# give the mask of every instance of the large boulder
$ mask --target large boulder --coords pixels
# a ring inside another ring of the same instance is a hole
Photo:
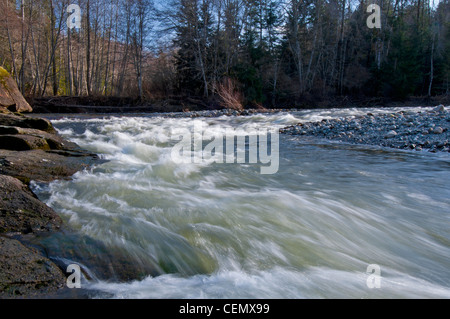
[[[33,111],[30,105],[25,99],[19,90],[15,81],[11,76],[4,68],[0,67],[0,110],[2,107],[11,111],[20,113]],[[5,111],[0,111],[0,113],[3,112]]]

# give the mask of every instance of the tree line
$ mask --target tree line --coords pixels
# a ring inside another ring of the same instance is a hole
[[[450,5],[448,0],[315,0],[172,0],[166,1],[146,0],[0,0],[2,19],[0,25],[0,64],[11,72],[23,94],[27,96],[80,96],[133,97],[142,101],[167,99],[174,96],[199,98],[234,108],[251,107],[301,106],[330,101],[339,97],[404,99],[410,96],[424,96],[449,95],[450,57]],[[73,2],[81,7],[81,28],[68,28],[67,19],[71,13],[66,10]],[[368,28],[367,21],[370,14],[367,9],[373,2],[381,8],[381,28]]]

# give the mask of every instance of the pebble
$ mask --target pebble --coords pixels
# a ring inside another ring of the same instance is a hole
[[[398,135],[396,131],[392,130],[388,132],[385,136],[385,138],[392,138]]]
[[[435,107],[433,111],[436,112],[442,113],[445,112],[445,108],[444,105],[440,104],[442,105],[438,105],[436,108]]]

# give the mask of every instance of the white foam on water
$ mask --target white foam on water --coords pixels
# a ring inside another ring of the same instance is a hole
[[[368,274],[361,272],[352,272],[316,267],[299,271],[279,267],[270,270],[247,273],[236,271],[224,271],[211,275],[199,275],[187,278],[180,277],[176,275],[165,275],[157,277],[148,277],[141,281],[136,281],[129,283],[115,283],[99,282],[89,285],[89,289],[97,290],[112,294],[114,298],[120,299],[124,298],[169,299],[173,298],[181,299],[295,299],[312,298],[316,299],[327,298],[352,298],[356,299],[367,298],[450,298],[449,288],[431,284],[423,280],[403,274],[381,277],[380,288],[372,288],[367,287]]]
[[[259,168],[248,164],[216,164],[212,162],[177,164],[171,159],[171,151],[176,142],[171,135],[172,127],[193,129],[193,124],[204,124],[209,133],[224,134],[228,128],[242,136],[259,129],[277,129],[300,122],[399,110],[371,108],[303,111],[270,115],[258,114],[246,117],[197,118],[129,117],[108,117],[96,119],[67,118],[54,121],[63,136],[98,154],[109,162],[76,173],[71,181],[57,181],[47,184],[32,183],[34,191],[64,217],[69,226],[106,244],[127,249],[140,261],[146,255],[161,263],[171,263],[172,270],[159,276],[126,283],[90,281],[87,288],[113,294],[114,298],[415,298],[450,297],[450,277],[449,216],[450,202],[444,189],[434,190],[417,182],[413,173],[433,165],[433,157],[418,164],[416,158],[405,153],[400,161],[385,159],[382,154],[368,154],[346,149],[323,149],[291,140],[282,141],[280,172],[272,177],[259,174]],[[367,288],[365,270],[368,264],[380,264],[382,272],[381,289]],[[445,183],[449,171],[435,169],[429,179]],[[197,271],[200,263],[206,263],[211,271]],[[367,161],[375,157],[378,161],[372,165]],[[197,252],[206,257],[200,261]],[[401,171],[404,166],[411,166],[409,170]]]

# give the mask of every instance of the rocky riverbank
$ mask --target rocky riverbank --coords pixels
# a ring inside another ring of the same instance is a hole
[[[83,273],[86,278],[94,277],[105,280],[129,281],[139,279],[149,275],[155,276],[161,274],[153,265],[133,263],[127,251],[108,247],[99,241],[74,231],[67,226],[56,212],[39,200],[29,187],[30,181],[49,182],[59,179],[70,179],[73,174],[94,164],[99,164],[103,161],[93,154],[82,149],[77,145],[62,138],[56,131],[48,120],[12,113],[0,107],[0,292],[0,298],[41,298],[47,296],[67,296],[84,297],[84,291],[70,291],[66,286],[66,270],[69,263],[81,264]]]
[[[450,152],[450,114],[442,104],[430,111],[421,111],[417,112],[407,111],[400,111],[393,113],[375,115],[371,113],[361,116],[334,119],[317,122],[300,123],[296,125],[284,128],[280,132],[286,134],[304,136],[313,136],[346,143],[357,144],[375,145],[392,148],[434,152]]]
[[[96,160],[97,156],[81,150],[76,144],[66,141],[59,136],[49,121],[39,118],[33,118],[10,112],[6,109],[0,107],[0,259],[0,298],[34,297],[39,295],[52,293],[64,286],[66,278],[62,270],[39,249],[25,243],[34,237],[59,231],[64,224],[58,214],[38,199],[29,188],[28,184],[32,180],[48,182],[57,179],[68,178],[78,171],[86,167]],[[22,240],[26,237],[27,241]]]
[[[62,139],[48,120],[24,116],[20,113],[33,111],[18,89],[14,80],[6,70],[0,67],[0,298],[35,297],[44,294],[50,294],[64,287],[66,279],[64,271],[50,259],[39,246],[28,244],[42,234],[50,234],[58,232],[63,227],[63,222],[56,212],[38,199],[28,186],[31,180],[48,182],[57,179],[68,178],[97,159],[96,155],[84,151],[75,144]]]

